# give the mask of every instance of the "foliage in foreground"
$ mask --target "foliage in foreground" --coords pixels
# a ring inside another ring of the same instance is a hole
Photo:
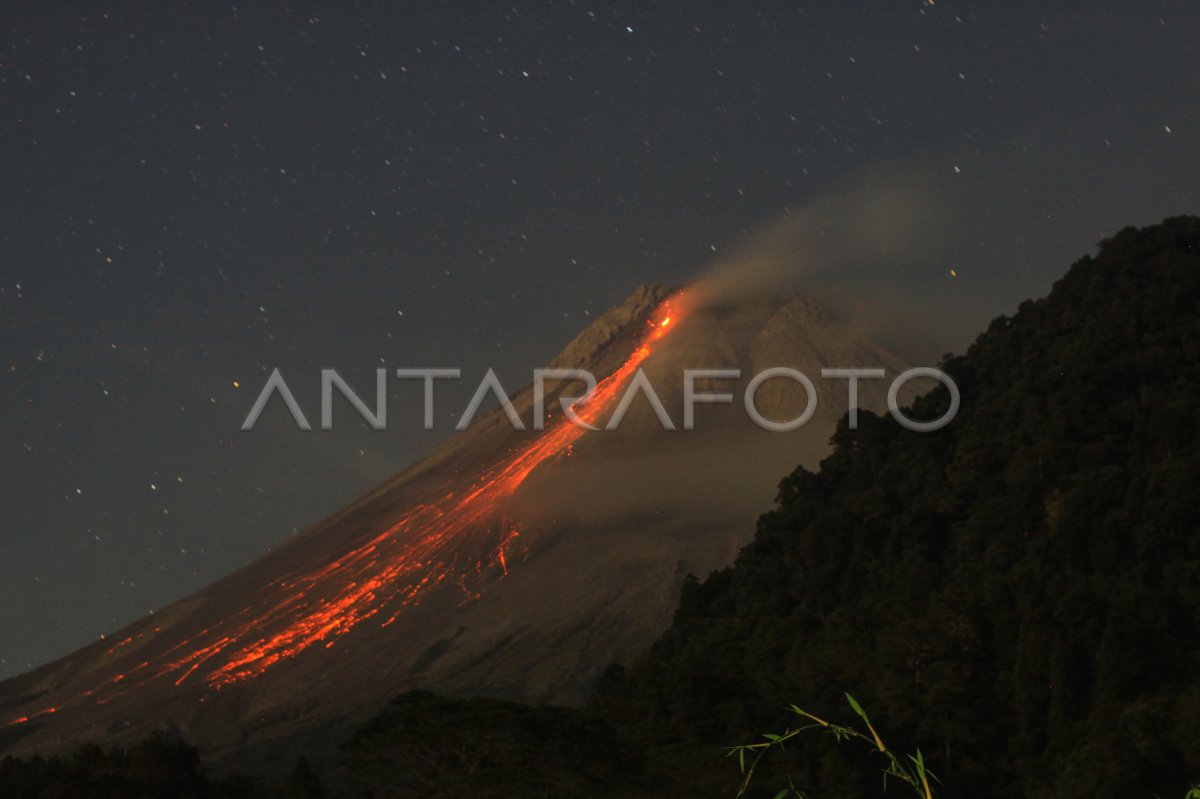
[[[736,757],[743,778],[736,797],[743,797],[749,788],[758,764],[765,754],[774,749],[783,749],[790,740],[813,728],[826,730],[840,743],[849,741],[864,743],[872,752],[886,757],[887,766],[883,771],[883,785],[886,790],[889,777],[905,786],[919,799],[934,799],[931,784],[937,778],[925,767],[924,758],[919,748],[914,755],[899,755],[887,746],[861,706],[850,694],[845,694],[850,706],[863,723],[865,731],[831,723],[794,705],[790,711],[809,723],[797,729],[789,729],[781,734],[764,734],[765,741],[731,747],[727,756]],[[773,799],[810,799],[809,794],[797,788],[790,775],[785,775],[788,785],[775,795]],[[1193,786],[1183,799],[1200,799],[1200,786]]]
[[[919,747],[913,755],[900,755],[887,746],[861,706],[850,694],[846,694],[847,701],[865,726],[865,732],[852,727],[835,724],[793,705],[790,710],[797,716],[810,723],[796,729],[789,729],[780,734],[765,733],[763,742],[732,747],[727,756],[736,757],[744,778],[736,795],[740,798],[746,794],[751,784],[756,768],[764,755],[771,750],[784,748],[789,741],[811,729],[818,728],[827,731],[839,742],[853,742],[865,744],[875,753],[884,756],[887,765],[883,772],[883,783],[886,790],[889,777],[909,788],[918,799],[933,799],[930,782],[937,779],[925,766],[924,757]],[[790,775],[786,775],[788,786],[775,795],[775,799],[790,797],[797,799],[809,799],[808,794],[796,787]],[[747,765],[747,754],[752,758]]]

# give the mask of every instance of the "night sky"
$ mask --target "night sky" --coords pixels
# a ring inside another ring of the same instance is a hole
[[[684,282],[763,227],[886,165],[918,170],[955,208],[928,259],[895,273],[893,289],[913,302],[952,307],[959,324],[945,339],[960,348],[988,318],[1046,290],[1071,262],[1122,226],[1200,210],[1200,6],[1194,3],[660,3],[398,3],[6,3],[0,11],[0,497],[0,677],[12,675],[85,644],[228,573],[400,469],[449,433],[462,402],[439,405],[438,430],[422,432],[419,384],[393,384],[387,433],[348,424],[333,432],[296,432],[279,412],[251,434],[237,430],[270,369],[279,366],[314,419],[320,367],[332,366],[367,394],[378,366],[460,366],[472,385],[489,365],[518,386],[591,319],[645,281]]]

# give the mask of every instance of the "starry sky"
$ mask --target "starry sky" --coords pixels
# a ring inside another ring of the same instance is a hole
[[[944,238],[894,277],[896,293],[957,310],[946,340],[960,348],[987,319],[1045,291],[1070,262],[1120,227],[1196,211],[1200,171],[1200,6],[1190,2],[932,3],[685,2],[313,3],[6,3],[0,11],[0,645],[0,678],[65,654],[232,571],[400,469],[451,432],[452,402],[429,433],[421,429],[421,387],[393,382],[386,433],[351,424],[330,432],[297,432],[280,413],[249,434],[237,430],[270,369],[279,367],[315,417],[320,366],[332,366],[365,391],[379,366],[457,366],[475,377],[492,366],[513,385],[642,281],[683,282],[760,229],[884,165],[910,167],[951,203]]]

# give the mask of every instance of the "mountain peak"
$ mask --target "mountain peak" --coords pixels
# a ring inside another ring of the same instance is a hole
[[[643,320],[672,290],[661,283],[643,283],[636,288],[623,302],[607,310],[573,339],[549,364],[551,368],[580,368],[595,361],[606,347],[633,323]]]

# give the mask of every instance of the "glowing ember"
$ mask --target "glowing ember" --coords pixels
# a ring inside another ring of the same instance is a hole
[[[218,689],[256,676],[314,646],[332,647],[339,637],[372,618],[385,628],[429,591],[447,582],[457,585],[471,598],[479,595],[469,585],[495,566],[506,576],[511,568],[505,550],[520,533],[505,515],[507,500],[540,464],[571,452],[574,442],[588,431],[564,417],[507,458],[485,468],[464,494],[451,491],[435,502],[418,504],[358,547],[307,574],[287,577],[266,587],[262,599],[226,620],[168,649],[153,667],[147,661],[76,698],[105,704],[149,681],[169,675],[178,686],[200,674],[205,685]],[[623,365],[599,383],[590,397],[571,406],[579,421],[592,426],[610,408],[672,322],[672,300],[666,300],[652,314],[646,335]],[[7,722],[10,727],[59,710],[48,708]],[[131,636],[107,650],[112,654],[137,640]]]
[[[15,726],[27,723],[37,718],[56,713],[60,710],[56,707],[49,707],[27,716],[22,716],[8,722],[5,726]]]

